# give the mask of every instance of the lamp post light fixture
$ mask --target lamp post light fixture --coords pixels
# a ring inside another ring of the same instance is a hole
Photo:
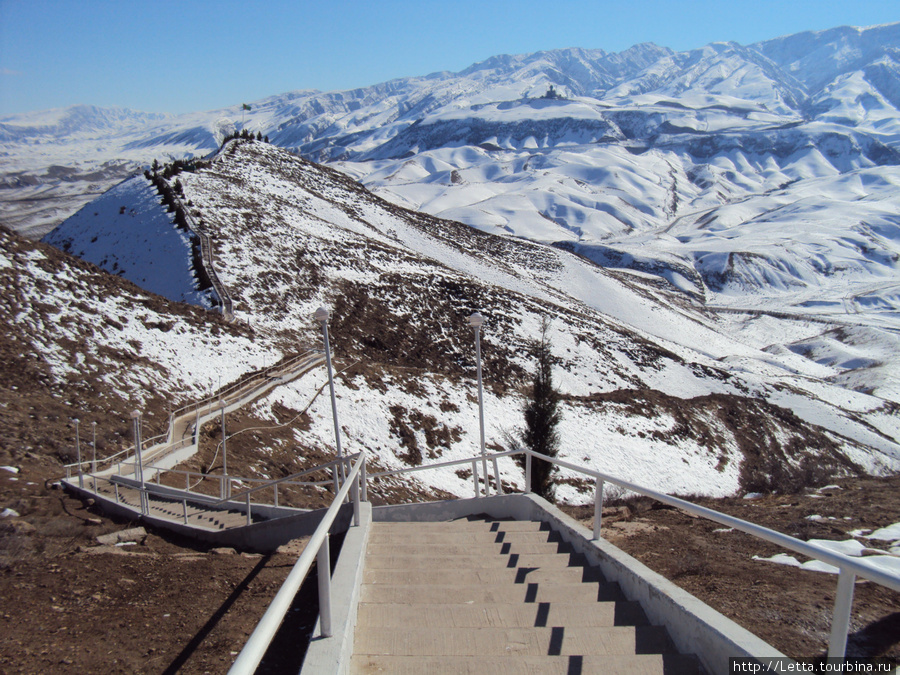
[[[482,374],[482,364],[480,344],[480,331],[485,319],[480,313],[476,312],[468,317],[468,323],[474,329],[477,361],[477,377],[480,431],[480,444],[482,463],[482,472],[484,479],[484,495],[488,497],[490,493],[485,444],[484,415]],[[497,478],[499,484],[499,476]]]
[[[96,425],[97,425],[96,421],[92,421],[92,426],[93,437],[92,444],[92,473],[96,473]],[[96,477],[95,480],[96,483]]]
[[[136,455],[135,476],[139,482],[140,486],[140,509],[142,514],[147,514],[145,507],[146,498],[144,482],[142,461],[141,432],[141,412],[135,409],[130,415],[133,421],[133,429]]]
[[[79,419],[74,417],[73,421],[75,425],[76,441],[76,451],[78,466],[79,487],[84,488],[82,465],[80,447],[79,424]]]
[[[222,448],[223,460],[223,475],[227,477],[227,459],[226,436],[226,427],[225,418],[227,405],[225,399],[220,399],[219,404],[221,411]],[[223,484],[223,488],[224,494],[221,495],[221,499],[230,496],[230,482],[226,479]]]
[[[314,315],[315,320],[321,323],[323,332],[327,369],[330,389],[334,428],[337,456],[339,460],[343,460],[343,455],[342,451],[335,392],[333,378],[331,355],[327,323],[329,318],[329,311],[323,307],[319,307],[316,311]],[[345,478],[343,462],[340,462],[340,469],[341,483]]]

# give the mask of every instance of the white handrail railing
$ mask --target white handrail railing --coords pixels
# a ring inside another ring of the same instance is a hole
[[[307,575],[315,557],[317,561],[319,584],[320,624],[322,637],[331,637],[330,559],[329,548],[329,531],[344,501],[352,490],[354,509],[354,526],[359,526],[360,481],[361,471],[365,464],[365,451],[358,453],[357,459],[347,476],[344,484],[334,499],[305,548],[229,671],[229,675],[251,674],[255,671],[282,622],[296,594]]]

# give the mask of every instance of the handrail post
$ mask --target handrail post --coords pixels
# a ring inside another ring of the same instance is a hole
[[[331,604],[331,572],[329,542],[330,536],[327,532],[318,552],[317,559],[317,567],[320,617],[320,637],[332,637]]]
[[[480,498],[481,496],[479,486],[478,484],[479,480],[477,464],[477,461],[473,461],[472,464],[473,478],[474,484],[475,498]]]
[[[337,464],[332,464],[332,468],[334,487],[334,492],[336,496],[340,489],[339,477],[338,472],[338,468]]]
[[[829,639],[828,658],[840,658],[845,655],[848,631],[849,627],[856,574],[841,566],[838,583],[833,613],[831,634]]]
[[[359,471],[354,479],[351,491],[353,506],[353,525],[357,528],[360,524],[360,476]]]
[[[250,494],[249,491],[246,495],[246,507],[247,511],[246,518],[246,525],[252,525],[251,512],[251,505]]]
[[[185,525],[188,523],[187,508],[186,498],[182,500],[183,506],[183,521]]]
[[[595,494],[594,515],[593,538],[595,541],[601,539],[602,502],[603,500],[603,493],[604,481],[598,477],[596,480]]]
[[[493,457],[493,466],[495,474],[496,486],[496,493],[500,495],[504,494],[504,493],[500,476],[498,461],[497,457]]]
[[[274,507],[278,507],[279,506],[278,497],[278,488],[279,484],[277,482],[273,484],[274,492]]]
[[[114,483],[116,503],[118,504],[120,500],[119,491],[119,487],[118,483]]]
[[[363,457],[363,463],[360,470],[361,482],[361,500],[365,502],[369,501],[368,500],[367,491],[367,478],[366,461]]]
[[[532,479],[532,455],[530,450],[526,450],[525,490],[526,495],[527,494],[531,493]]]

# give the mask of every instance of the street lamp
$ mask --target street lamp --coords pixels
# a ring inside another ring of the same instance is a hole
[[[480,343],[480,331],[485,319],[480,313],[476,312],[467,318],[469,325],[474,329],[477,360],[477,376],[480,430],[480,444],[482,463],[482,471],[484,478],[484,492],[485,496],[489,496],[490,491],[489,484],[485,446],[484,418],[483,401],[482,372],[482,367]],[[499,475],[497,479],[499,483]]]
[[[342,451],[334,385],[327,323],[329,318],[329,311],[323,307],[319,307],[316,311],[314,315],[315,320],[321,323],[323,332],[327,367],[331,398],[337,457],[340,460],[344,460]],[[341,483],[345,478],[343,461],[340,461],[340,467]]]
[[[75,425],[76,441],[76,450],[78,466],[79,486],[82,490],[84,486],[83,481],[83,475],[81,457],[80,448],[79,425],[79,419],[74,417],[73,421]]]
[[[146,497],[144,487],[142,460],[141,454],[142,450],[141,445],[141,412],[135,409],[130,415],[133,421],[133,428],[136,457],[136,468],[135,473],[140,485],[140,509],[142,514],[145,513],[145,503]]]
[[[220,399],[219,403],[221,411],[222,446],[223,460],[223,475],[227,477],[227,463],[226,440],[226,426],[225,421],[226,407],[226,403],[224,399]],[[224,494],[220,494],[221,498],[230,497],[230,481],[226,480],[223,484],[223,490]]]
[[[92,473],[96,473],[96,425],[96,421],[93,421],[92,424],[93,437],[92,446]],[[96,484],[96,477],[95,479],[94,479]]]

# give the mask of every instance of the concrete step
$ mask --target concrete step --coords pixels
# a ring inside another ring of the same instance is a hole
[[[438,630],[414,626],[387,628],[370,626],[355,636],[354,650],[357,655],[430,656],[503,656],[522,655],[537,656],[604,655],[615,654],[622,655],[674,653],[674,648],[664,628],[654,626],[570,627],[541,627],[521,628],[499,627],[444,627]]]
[[[454,539],[450,539],[446,542],[430,544],[407,543],[403,544],[385,543],[370,540],[367,553],[371,555],[418,555],[422,554],[431,555],[484,555],[489,556],[514,553],[521,554],[549,554],[566,553],[570,550],[567,545],[561,542],[521,543],[513,542],[478,544],[458,542]]]
[[[441,628],[446,627],[518,627],[522,628],[572,625],[602,627],[647,625],[648,621],[639,603],[624,601],[612,602],[571,603],[553,602],[502,604],[418,604],[403,605],[360,603],[358,609],[358,622],[362,625],[390,628],[404,628],[409,626]]]
[[[457,543],[486,544],[494,543],[501,544],[506,542],[533,543],[560,542],[562,538],[555,532],[547,530],[525,531],[496,531],[498,532],[461,530],[438,532],[430,531],[414,533],[403,529],[395,530],[372,532],[369,540],[382,544],[396,544],[400,545],[414,543],[425,545],[441,544],[451,540]]]
[[[481,586],[524,585],[530,583],[578,583],[592,580],[585,578],[590,571],[581,567],[535,568],[510,568],[506,567],[488,568],[473,568],[455,566],[451,568],[414,569],[365,569],[362,583],[373,584],[400,584],[423,585],[431,583],[444,585]]]
[[[384,531],[389,531],[399,528],[405,532],[428,533],[442,533],[462,530],[488,532],[508,531],[506,532],[537,531],[543,530],[550,533],[550,527],[540,521],[503,520],[472,518],[474,519],[460,519],[451,521],[431,522],[422,521],[412,522],[377,522],[372,524],[372,534]]]
[[[354,655],[350,664],[350,674],[355,675],[367,675],[375,673],[389,673],[393,675],[480,675],[487,673],[494,675],[586,675],[590,673],[602,673],[606,675],[697,675],[700,671],[697,660],[694,656],[642,654],[638,655],[570,656],[523,656],[518,658],[481,656],[435,657],[367,655]]]
[[[626,600],[617,584],[592,582],[563,584],[557,583],[530,583],[510,584],[496,587],[486,586],[466,586],[434,584],[412,585],[404,583],[396,584],[362,584],[360,602],[400,604],[475,604],[498,603],[502,604],[525,603],[594,603],[598,601],[611,601]]]
[[[550,568],[554,569],[578,566],[581,562],[581,557],[574,554],[536,554],[486,555],[432,555],[430,551],[426,551],[421,555],[366,555],[366,569],[438,569],[456,567],[479,568]]]

